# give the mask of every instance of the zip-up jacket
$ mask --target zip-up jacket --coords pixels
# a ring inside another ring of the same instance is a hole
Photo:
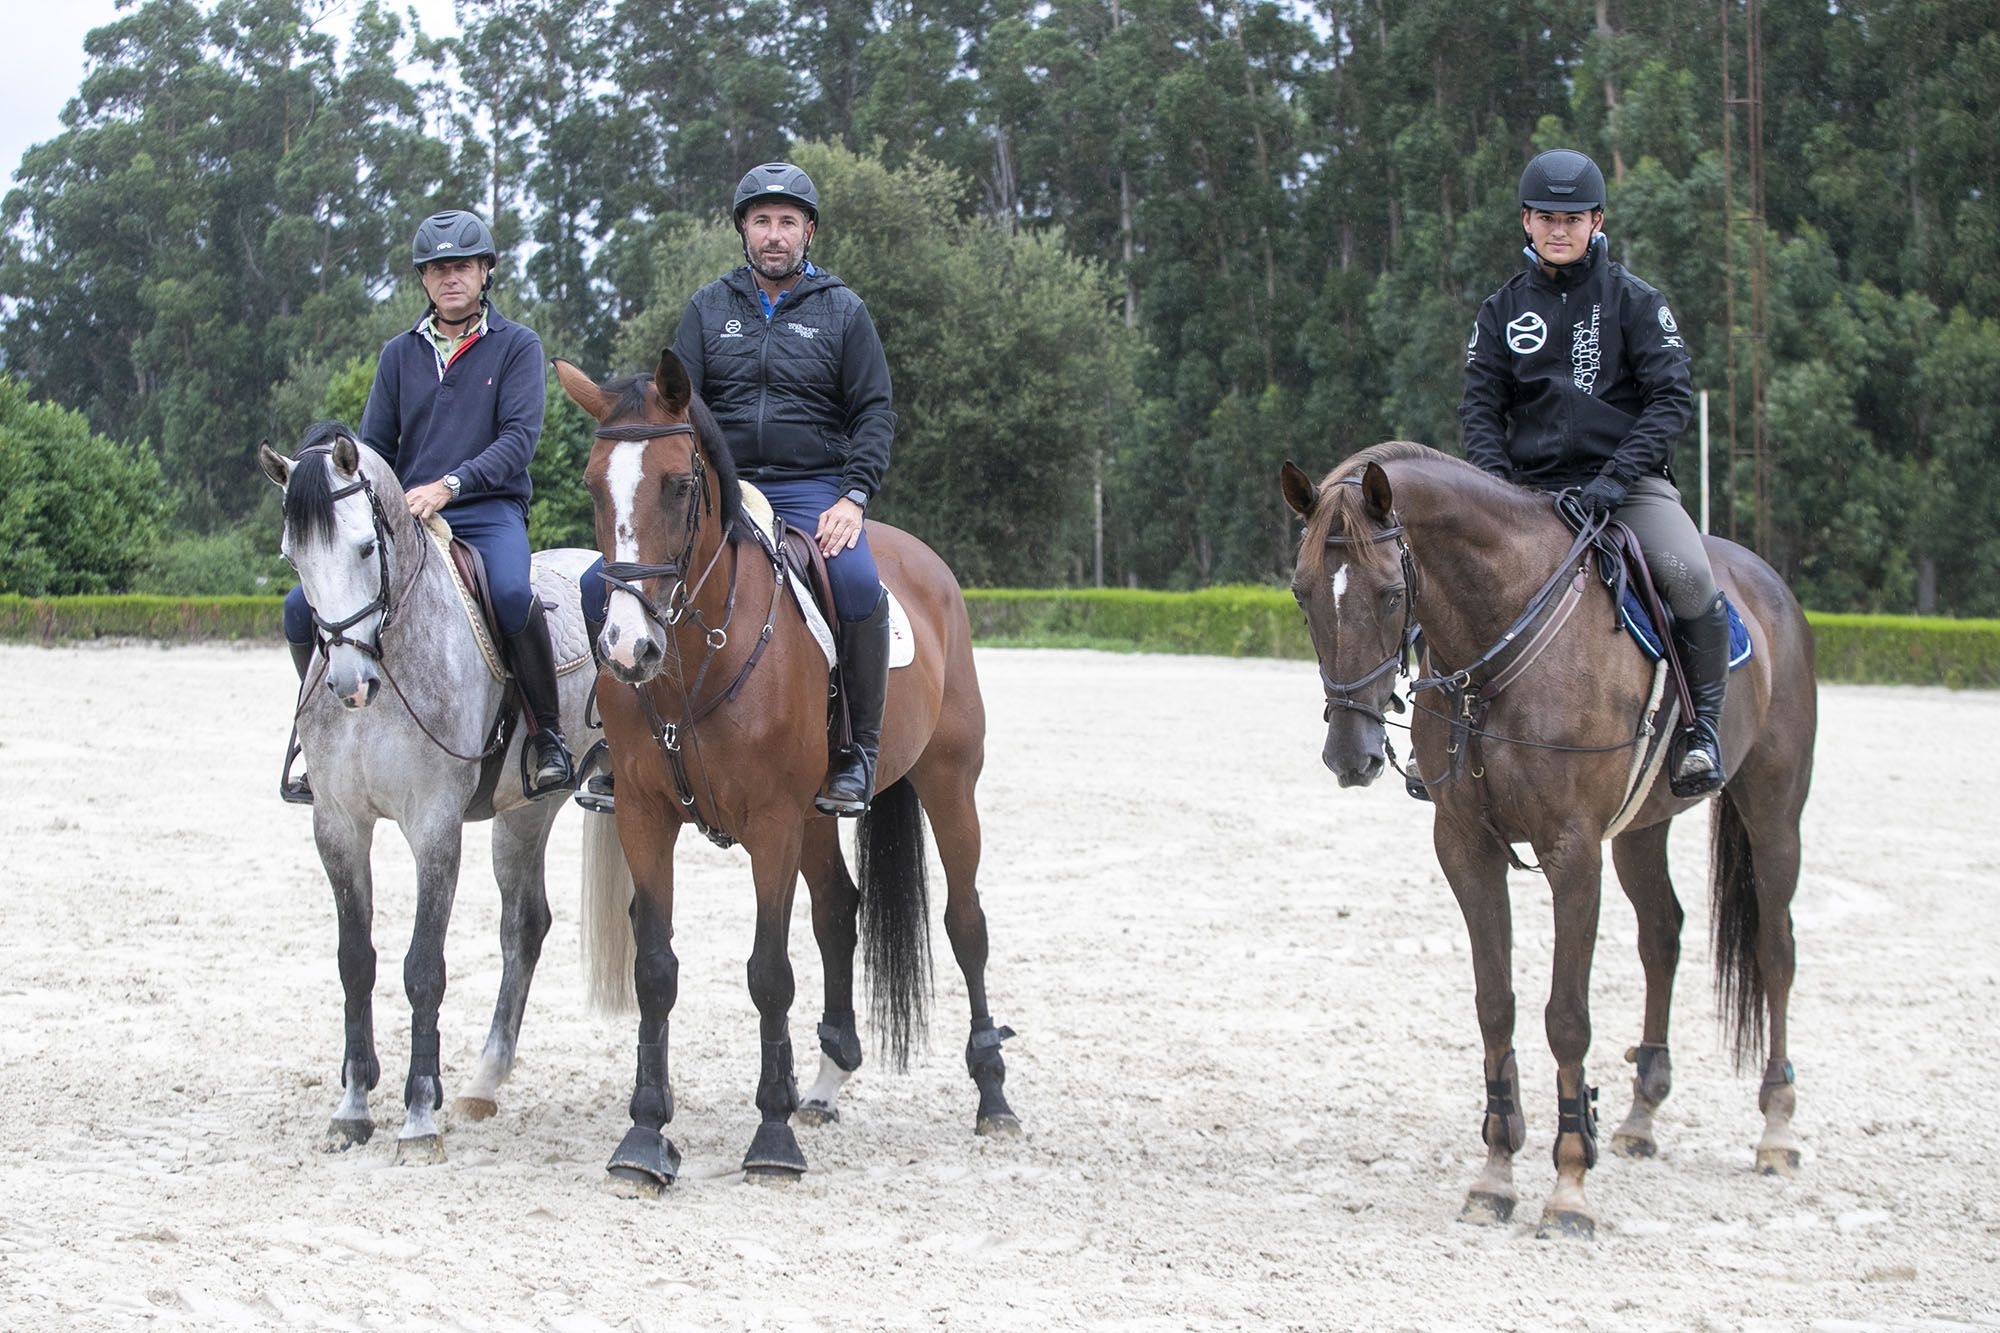
[[[741,476],[750,481],[837,477],[843,493],[854,489],[871,498],[880,490],[888,465],[895,424],[890,376],[879,338],[863,301],[838,278],[819,269],[801,276],[768,320],[747,264],[696,291],[685,309],[672,346],[724,433]]]
[[[1682,335],[1662,294],[1609,258],[1600,233],[1583,260],[1548,275],[1535,260],[1482,303],[1466,348],[1463,395],[1459,409],[1465,456],[1482,469],[1525,485],[1548,489],[1583,484],[1601,473],[1628,487],[1642,475],[1670,476],[1673,448],[1689,421],[1692,402],[1690,358]]]
[[[525,508],[532,492],[528,469],[539,439],[545,412],[545,373],[541,342],[534,332],[507,319],[488,304],[485,332],[462,345],[440,375],[441,357],[421,322],[383,347],[361,424],[361,439],[388,459],[405,487],[429,484],[455,472],[463,485],[456,502],[493,497],[511,498]]]

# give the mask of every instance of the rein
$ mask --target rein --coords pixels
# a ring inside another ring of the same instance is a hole
[[[490,757],[509,737],[511,728],[498,725],[484,749],[475,754],[462,754],[443,741],[427,725],[404,694],[384,654],[381,641],[394,619],[397,604],[406,602],[426,564],[430,544],[413,514],[410,519],[417,542],[418,555],[405,584],[393,600],[390,595],[388,552],[392,537],[386,511],[369,477],[357,474],[357,480],[330,492],[330,504],[359,492],[368,498],[375,535],[378,566],[378,594],[371,602],[339,622],[328,622],[313,609],[320,670],[302,684],[293,719],[295,728],[316,686],[330,667],[330,649],[337,646],[349,646],[372,660],[421,733],[439,750],[461,762],[478,762]],[[381,613],[372,641],[350,638],[345,632],[370,614]],[[332,444],[318,444],[298,451],[293,463],[310,456],[333,454]]]
[[[699,703],[700,691],[718,654],[727,647],[736,604],[741,560],[731,561],[722,623],[711,628],[695,602],[726,551],[736,544],[727,532],[693,584],[688,582],[703,515],[713,513],[702,449],[691,423],[639,423],[598,426],[596,438],[637,443],[681,434],[695,438],[691,456],[692,485],[684,521],[688,536],[677,558],[663,563],[607,562],[600,568],[604,583],[635,598],[650,619],[661,627],[673,662],[674,680],[684,700],[679,722],[666,721],[645,685],[632,685],[647,715],[651,732],[666,761],[682,811],[713,844],[726,849],[734,845],[734,836],[710,824],[701,812],[683,754],[685,739],[700,753],[697,724],[737,696],[770,644],[784,585],[782,566],[773,558],[773,593],[757,642],[729,684]],[[690,686],[679,647],[677,627],[691,620],[700,631],[704,654]],[[662,608],[637,585],[654,578],[674,578]],[[711,808],[717,804],[706,764],[702,766]]]

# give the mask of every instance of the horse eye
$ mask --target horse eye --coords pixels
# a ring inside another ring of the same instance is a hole
[[[376,540],[370,539],[359,548],[359,556],[363,559],[371,558],[376,554],[377,546]]]

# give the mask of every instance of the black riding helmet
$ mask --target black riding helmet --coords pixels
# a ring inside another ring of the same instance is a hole
[[[1530,161],[1520,178],[1520,199],[1523,207],[1536,210],[1580,213],[1603,209],[1606,197],[1605,181],[1601,171],[1588,156],[1575,150],[1558,149],[1543,152]]]
[[[445,210],[428,217],[419,225],[412,242],[412,261],[420,270],[425,264],[439,259],[484,256],[497,261],[497,252],[491,233],[481,219],[471,212],[460,210]]]
[[[744,214],[751,204],[760,200],[789,202],[801,208],[809,220],[816,224],[818,213],[818,198],[816,188],[807,173],[792,164],[784,162],[771,162],[757,166],[744,175],[735,190],[732,214],[735,223],[740,230]]]

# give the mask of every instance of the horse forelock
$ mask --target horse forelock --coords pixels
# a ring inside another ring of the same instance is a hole
[[[741,511],[741,485],[733,458],[718,423],[699,395],[690,395],[688,414],[709,469],[718,484],[719,514],[723,530],[727,530]],[[606,426],[644,419],[660,410],[661,404],[651,375],[641,374],[621,377],[605,382],[601,387],[608,393],[616,395],[616,400],[602,422]]]
[[[1362,487],[1348,483],[1347,478],[1358,477],[1369,463],[1384,464],[1408,460],[1457,461],[1427,446],[1407,440],[1389,440],[1361,450],[1335,467],[1317,486],[1318,501],[1302,535],[1299,565],[1314,581],[1322,581],[1334,548],[1328,546],[1328,538],[1345,537],[1356,540],[1338,546],[1340,563],[1371,568],[1393,564],[1399,559],[1393,543],[1366,540],[1378,527],[1368,514]]]
[[[343,423],[323,420],[309,428],[301,440],[284,493],[283,514],[285,529],[294,541],[307,544],[331,542],[337,533],[337,519],[330,457],[317,454],[307,455],[308,450],[333,443],[343,437],[353,439],[352,434]]]

